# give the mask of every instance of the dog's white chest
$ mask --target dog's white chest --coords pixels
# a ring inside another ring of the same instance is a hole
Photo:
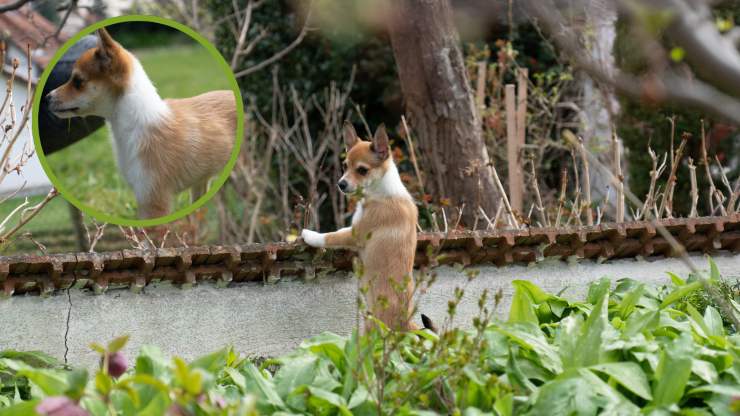
[[[363,201],[361,200],[357,205],[356,209],[353,214],[352,219],[352,225],[353,225],[357,224],[362,217],[363,211]]]
[[[141,128],[133,127],[118,129],[112,128],[113,146],[119,170],[126,180],[128,184],[132,187],[138,201],[140,201],[151,191],[151,174],[147,172],[139,155],[140,149],[140,143],[144,133]]]

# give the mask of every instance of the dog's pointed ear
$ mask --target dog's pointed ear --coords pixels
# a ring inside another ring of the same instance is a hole
[[[111,50],[116,46],[116,42],[104,27],[97,30],[97,33],[100,47],[106,50]]]
[[[345,121],[343,128],[343,134],[347,151],[349,151],[359,140],[356,132],[353,126],[349,121]]]
[[[110,35],[105,28],[101,28],[97,30],[98,42],[98,49],[96,50],[95,57],[105,63],[109,62],[112,57],[112,50],[118,46],[115,41]]]
[[[379,158],[381,160],[386,160],[389,156],[389,141],[387,133],[384,124],[381,124],[376,130],[375,134],[372,141],[372,149]]]

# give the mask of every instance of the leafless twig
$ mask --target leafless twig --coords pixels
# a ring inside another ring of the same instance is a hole
[[[309,26],[311,18],[312,8],[310,4],[307,9],[308,11],[304,24],[298,36],[294,40],[294,41],[283,49],[277,52],[270,57],[254,65],[236,72],[234,73],[235,78],[240,78],[251,74],[271,65],[280,60],[298,46],[300,45],[309,31]],[[236,50],[235,54],[243,55],[248,50]],[[245,21],[248,27],[249,22]],[[232,66],[234,66],[233,61],[232,59]]]
[[[688,160],[688,166],[690,174],[691,196],[691,208],[689,216],[691,218],[697,217],[697,206],[699,197],[698,193],[698,189],[696,175],[696,167],[693,162],[693,159],[689,157]]]

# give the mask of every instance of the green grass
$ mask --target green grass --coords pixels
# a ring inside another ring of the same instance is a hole
[[[4,245],[0,244],[0,255],[7,255],[24,252],[38,252],[36,245],[29,238],[23,237],[29,232],[37,241],[41,240],[42,244],[56,248],[53,239],[50,240],[49,236],[69,236],[74,234],[72,225],[69,204],[62,198],[58,196],[47,204],[34,218],[22,227],[8,243]],[[23,203],[26,198],[16,198],[0,203],[0,221],[4,220],[9,214]],[[8,222],[0,232],[5,232],[16,226],[20,219],[19,211]],[[28,207],[34,206],[44,199],[44,195],[28,197]],[[68,251],[76,246],[59,247],[61,251]]]
[[[60,182],[70,193],[84,204],[106,214],[126,218],[136,218],[136,201],[132,190],[118,171],[110,142],[108,129],[104,126],[89,137],[51,155],[47,159],[50,167]],[[151,48],[134,51],[163,98],[183,98],[218,89],[229,89],[229,80],[208,51],[199,45],[188,46],[178,45],[158,48]],[[184,191],[177,198],[173,211],[187,206],[190,202],[189,193]]]
[[[71,228],[69,223],[70,217],[68,204],[62,197],[57,197],[48,203],[46,207],[31,221],[24,226],[23,232],[49,232],[65,230]],[[15,198],[0,204],[0,222],[4,219],[14,210],[24,202],[25,198]],[[32,196],[28,198],[28,207],[34,206],[44,199],[44,195]],[[16,214],[11,221],[6,224],[5,228],[9,229],[15,226],[20,216]]]

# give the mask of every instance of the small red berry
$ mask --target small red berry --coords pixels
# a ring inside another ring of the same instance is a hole
[[[128,362],[125,356],[122,352],[118,351],[108,355],[108,374],[114,378],[117,378],[124,374],[128,367]],[[101,358],[101,368],[103,364],[103,362]]]

